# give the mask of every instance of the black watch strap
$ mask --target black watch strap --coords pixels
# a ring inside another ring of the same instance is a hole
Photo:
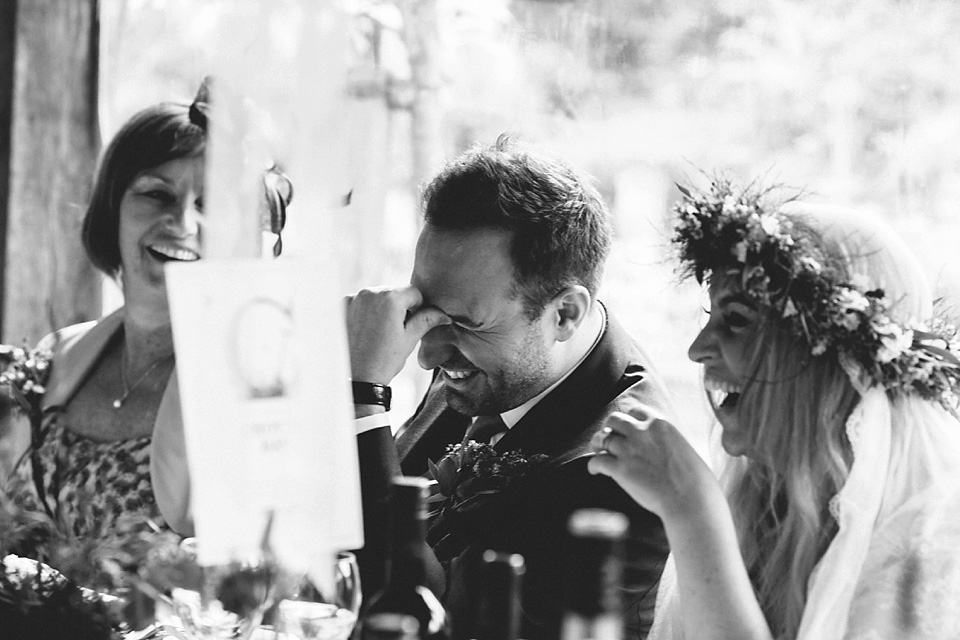
[[[383,406],[386,410],[390,410],[392,394],[391,388],[387,385],[358,381],[352,381],[352,386],[353,400],[355,404],[363,404]]]

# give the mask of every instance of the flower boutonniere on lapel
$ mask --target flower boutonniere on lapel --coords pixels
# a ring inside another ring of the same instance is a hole
[[[432,506],[427,534],[427,540],[440,560],[446,562],[461,554],[474,539],[490,526],[489,509],[496,498],[544,465],[550,456],[539,454],[527,457],[520,451],[497,452],[492,445],[471,441],[464,444],[449,445],[445,456],[438,463],[428,462],[430,475],[437,483],[438,493],[429,499]]]

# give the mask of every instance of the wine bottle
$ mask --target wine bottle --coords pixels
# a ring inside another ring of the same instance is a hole
[[[520,602],[522,579],[526,567],[522,555],[503,553],[487,550],[483,555],[480,570],[480,594],[478,602],[476,640],[518,640],[520,625]]]
[[[385,587],[372,598],[365,614],[362,630],[372,616],[385,613],[410,615],[419,623],[419,638],[423,640],[446,640],[449,636],[449,626],[445,610],[426,583],[427,574],[426,555],[428,549],[425,539],[426,499],[429,492],[427,479],[419,477],[397,477],[392,483],[388,517],[388,555]]]
[[[566,556],[569,562],[564,592],[564,612],[561,635],[561,640],[621,640],[623,636],[623,622],[621,592],[623,568],[622,547],[628,526],[627,517],[620,513],[598,509],[585,509],[574,512],[569,521],[570,547]]]

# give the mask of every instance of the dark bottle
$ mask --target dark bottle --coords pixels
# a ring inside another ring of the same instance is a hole
[[[483,556],[480,571],[480,592],[477,611],[476,640],[516,640],[519,636],[521,606],[520,605],[522,578],[525,571],[524,558],[518,554],[499,553],[488,549]]]
[[[362,630],[374,615],[387,613],[413,616],[419,624],[419,638],[426,640],[446,640],[449,636],[448,623],[445,610],[426,583],[427,573],[426,556],[428,549],[425,539],[426,501],[429,492],[427,479],[419,477],[397,477],[392,483],[388,519],[388,555],[385,586],[380,592],[373,596],[365,612]]]
[[[628,527],[628,520],[623,514],[599,509],[585,509],[574,512],[569,520],[570,548],[566,556],[569,562],[564,592],[564,612],[561,635],[561,640],[621,640],[623,636],[623,624],[621,587],[623,576],[622,546]]]

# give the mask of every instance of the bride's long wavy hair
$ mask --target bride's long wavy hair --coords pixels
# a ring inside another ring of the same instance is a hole
[[[837,525],[829,511],[829,500],[840,490],[849,472],[852,456],[845,432],[846,420],[860,398],[839,364],[826,358],[812,359],[794,339],[765,327],[753,358],[753,379],[745,388],[738,403],[739,423],[754,425],[754,448],[767,456],[763,462],[747,459],[729,479],[728,497],[738,531],[742,554],[761,606],[775,638],[792,638],[798,629],[806,599],[806,586],[814,567],[837,532]]]
[[[861,397],[834,353],[812,358],[809,345],[781,330],[774,321],[762,320],[751,360],[751,374],[738,403],[738,423],[750,426],[755,449],[763,460],[740,459],[729,465],[723,476],[740,541],[741,551],[760,604],[775,638],[791,640],[797,634],[806,601],[806,590],[812,572],[836,534],[838,525],[830,512],[830,501],[844,485],[854,458],[846,433],[846,422]],[[856,274],[866,276],[871,283],[884,288],[897,304],[893,315],[900,321],[930,317],[930,294],[918,263],[902,242],[867,219],[843,210],[805,207],[791,216],[822,248],[827,259],[848,278]]]

